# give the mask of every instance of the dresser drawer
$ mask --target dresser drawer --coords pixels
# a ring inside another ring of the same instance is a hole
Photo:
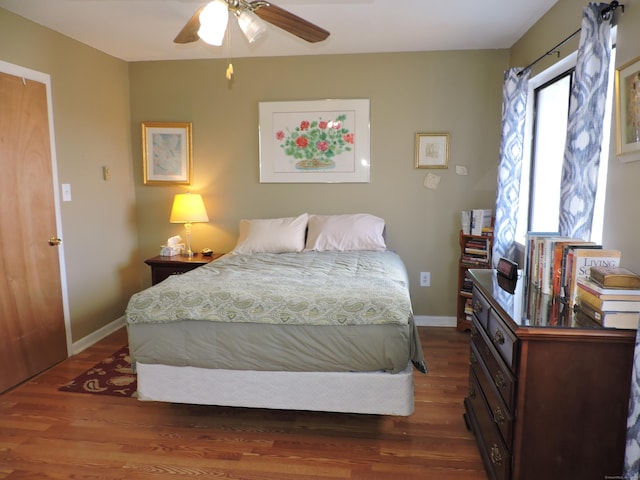
[[[513,416],[510,408],[504,402],[497,390],[494,382],[490,376],[486,366],[483,362],[479,353],[476,349],[475,345],[471,344],[471,357],[470,361],[471,367],[481,388],[495,425],[499,430],[506,445],[511,445],[513,437]]]
[[[513,372],[516,368],[518,341],[514,333],[507,327],[502,319],[492,310],[489,313],[489,317],[487,330],[490,340],[506,363]]]
[[[480,292],[474,287],[472,292],[472,303],[473,311],[475,316],[483,327],[487,329],[489,311],[490,307],[488,302]]]
[[[508,366],[504,362],[494,346],[483,329],[475,323],[472,326],[471,335],[472,343],[485,366],[489,377],[499,393],[505,405],[513,412],[513,407],[515,400],[515,378]]]
[[[511,456],[501,437],[499,430],[496,427],[491,414],[489,412],[489,408],[482,393],[482,389],[472,368],[469,375],[469,393],[468,400],[474,413],[472,413],[478,428],[474,432],[477,438],[481,455],[485,463],[487,470],[491,470],[489,477],[496,480],[506,480],[510,478],[511,462]]]

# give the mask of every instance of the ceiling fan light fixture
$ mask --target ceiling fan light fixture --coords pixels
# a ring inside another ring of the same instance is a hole
[[[200,27],[198,31],[198,36],[205,42],[211,45],[218,46],[222,45],[228,21],[228,10],[227,3],[223,0],[214,0],[204,7],[199,17],[200,23]]]
[[[267,27],[264,21],[254,13],[248,10],[242,10],[236,13],[238,23],[240,28],[249,42],[252,43],[256,40],[266,31]]]

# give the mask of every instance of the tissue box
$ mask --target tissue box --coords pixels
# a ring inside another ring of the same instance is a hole
[[[160,255],[163,256],[172,256],[180,254],[183,252],[185,246],[182,242],[181,244],[169,245],[165,245],[161,246],[161,250]]]

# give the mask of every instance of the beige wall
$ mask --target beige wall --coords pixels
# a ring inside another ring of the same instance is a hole
[[[320,214],[366,212],[383,217],[387,223],[388,246],[398,251],[408,266],[415,314],[454,317],[457,281],[459,213],[461,209],[490,208],[494,205],[498,155],[502,73],[508,63],[506,50],[241,59],[234,60],[235,78],[230,85],[224,77],[226,62],[213,60],[133,63],[131,67],[131,114],[140,247],[144,257],[158,254],[160,244],[170,235],[183,234],[183,227],[167,222],[173,195],[185,188],[166,186],[145,186],[142,182],[140,121],[176,121],[193,123],[194,179],[191,191],[203,194],[211,223],[193,226],[193,248],[209,247],[217,251],[230,251],[236,243],[239,219],[290,216],[305,212]],[[258,105],[260,101],[311,100],[328,98],[369,98],[371,111],[371,182],[367,184],[259,184]],[[449,132],[451,144],[450,167],[445,170],[430,170],[442,177],[438,190],[428,190],[422,185],[428,170],[414,168],[414,139],[416,132]],[[418,287],[419,271],[431,271],[430,288]],[[466,165],[469,176],[455,175],[455,165]],[[144,269],[148,285],[150,276]]]
[[[129,296],[140,288],[140,274],[138,264],[135,201],[132,169],[128,64],[62,36],[0,9],[0,60],[48,74],[51,78],[57,162],[60,183],[70,183],[72,190],[72,201],[61,203],[63,249],[65,253],[72,337],[77,341],[121,316]],[[102,180],[102,165],[110,166],[112,179],[107,182]]]
[[[370,212],[388,220],[388,244],[402,255],[410,271],[415,314],[455,316],[456,269],[459,210],[492,206],[495,199],[496,166],[498,161],[502,71],[509,65],[526,65],[580,26],[581,0],[562,0],[538,23],[509,51],[480,51],[242,59],[234,60],[236,75],[232,85],[224,79],[224,61],[147,62],[128,64],[31,23],[0,9],[0,60],[51,74],[60,183],[71,183],[74,201],[62,204],[64,246],[66,255],[73,339],[78,340],[122,315],[130,294],[151,282],[143,258],[157,254],[161,243],[170,235],[184,233],[181,227],[167,223],[172,196],[183,188],[142,186],[140,121],[193,121],[194,133],[194,179],[192,191],[204,193],[211,223],[194,227],[194,247],[227,251],[234,246],[239,218],[292,215],[305,211],[317,213]],[[372,169],[370,184],[260,184],[258,166],[258,102],[326,98],[369,98],[371,102]],[[635,181],[639,176],[640,162],[624,165],[615,158],[613,144],[608,189],[605,244],[622,250],[625,263],[640,271],[640,253],[637,248],[638,229],[633,210],[640,200]],[[413,169],[415,132],[449,131],[451,138],[450,169],[432,171],[443,178],[437,191],[422,186],[427,171]],[[628,1],[626,14],[621,17],[618,47],[618,66],[637,56],[639,14]],[[417,287],[419,271],[432,272],[432,288]],[[106,183],[101,176],[102,165],[110,166],[113,178]],[[455,175],[455,164],[468,167],[469,176]],[[537,69],[554,60],[549,57]]]
[[[610,152],[608,166],[607,193],[605,203],[605,216],[603,244],[606,248],[614,248],[622,251],[622,264],[635,271],[640,271],[640,224],[637,220],[640,201],[640,189],[637,184],[640,177],[640,161],[629,163],[623,163],[616,157],[616,124],[615,119],[612,123]],[[582,10],[587,3],[581,0],[560,0],[556,6],[531,29],[510,51],[510,64],[515,67],[527,65],[580,27]],[[616,66],[619,67],[640,56],[640,3],[636,0],[625,2],[625,13],[618,11],[616,15],[618,26]],[[577,48],[577,37],[561,49],[561,59]],[[551,56],[539,64],[533,71],[534,75],[557,60],[555,56]]]

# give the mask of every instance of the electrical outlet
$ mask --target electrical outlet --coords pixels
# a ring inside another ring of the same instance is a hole
[[[427,287],[431,286],[430,285],[430,272],[420,272],[420,286]]]

